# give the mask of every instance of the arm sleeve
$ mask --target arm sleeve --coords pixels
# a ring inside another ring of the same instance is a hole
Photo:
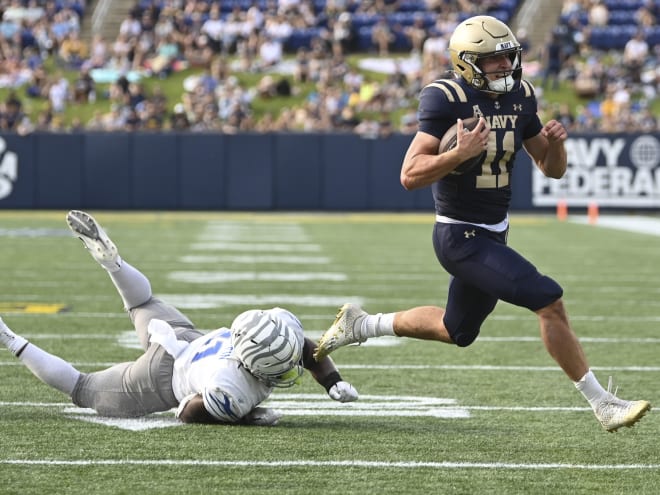
[[[240,421],[243,417],[249,413],[251,409],[250,405],[238,399],[230,392],[219,387],[207,388],[202,392],[202,397],[205,409],[216,419],[221,422],[230,423],[234,423]]]
[[[420,95],[420,101],[417,114],[419,123],[419,130],[435,137],[440,140],[446,132],[456,121],[457,115],[451,115],[451,107],[444,92],[436,86],[426,86],[422,91]]]

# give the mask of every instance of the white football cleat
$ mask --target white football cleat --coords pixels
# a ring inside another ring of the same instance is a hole
[[[0,317],[0,342],[5,345],[12,354],[16,357],[24,348],[28,342],[26,339],[14,333],[4,322]]]
[[[76,210],[70,210],[66,217],[69,227],[76,236],[81,239],[86,248],[97,262],[110,271],[115,271],[119,269],[121,260],[115,245],[98,223],[92,216],[85,212]]]
[[[628,401],[616,397],[616,391],[611,394],[612,378],[610,377],[608,385],[608,390],[609,398],[600,403],[594,410],[595,415],[605,430],[609,432],[615,432],[621,427],[631,427],[643,417],[651,408],[651,404],[646,400]]]
[[[322,336],[314,353],[314,357],[317,361],[322,359],[338,348],[355,343],[361,343],[366,341],[367,337],[362,336],[361,331],[362,322],[369,314],[356,305],[351,303],[346,303],[340,309],[332,325]]]

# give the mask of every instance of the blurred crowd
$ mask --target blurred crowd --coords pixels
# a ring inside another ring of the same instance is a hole
[[[557,89],[561,80],[570,82],[583,104],[574,109],[564,103],[547,106],[543,109],[546,115],[560,119],[569,130],[584,132],[656,132],[660,130],[658,116],[652,111],[651,103],[660,97],[660,43],[658,38],[657,19],[660,14],[660,2],[656,0],[608,1],[602,0],[563,0],[561,21],[553,31],[540,53],[542,76],[538,89]],[[611,33],[617,33],[624,29],[633,33],[629,40],[621,42],[621,49],[604,48],[594,41],[595,33],[604,32],[602,27],[613,26]],[[626,23],[621,26],[613,23],[616,12],[616,22]],[[651,39],[650,33],[654,33],[655,38]]]
[[[90,19],[86,0],[0,0],[0,87],[11,89],[8,97],[0,105],[0,130],[23,133],[38,131],[153,131],[168,130],[198,132],[354,132],[369,138],[384,137],[394,132],[415,133],[417,96],[422,86],[447,73],[451,66],[446,47],[454,27],[467,16],[485,12],[498,12],[505,0],[486,0],[478,4],[464,0],[285,0],[212,2],[204,0],[140,0],[127,12],[115,39],[107,40],[99,35],[87,42],[81,35],[81,26]],[[643,0],[635,13],[640,29],[622,50],[597,50],[589,42],[592,27],[607,24],[608,7],[604,0],[564,0],[562,19],[544,46],[530,47],[524,30],[517,33],[526,50],[523,60],[533,69],[524,75],[536,84],[543,117],[560,119],[571,131],[658,131],[658,119],[649,109],[660,88],[660,43],[650,44],[645,36],[644,26],[655,26],[659,8],[657,0]],[[357,27],[357,20],[374,19],[368,30],[369,50],[388,76],[376,79],[346,64],[346,55],[364,50],[365,30]],[[585,104],[578,107],[546,104],[543,92],[570,83]],[[159,84],[145,84],[145,80],[165,81],[172,73],[190,68],[196,74],[185,79],[180,98],[170,102]],[[254,105],[276,97],[280,101],[304,94],[303,104],[293,104],[274,114],[255,116]],[[64,121],[67,108],[105,100],[107,111],[98,111],[89,119]],[[47,102],[44,110],[30,118],[26,109],[32,99]],[[398,13],[407,13],[402,24],[387,21]],[[46,70],[46,61],[54,61],[55,70]],[[309,93],[301,88],[310,82],[314,89]],[[72,80],[65,75],[72,71],[78,75]]]

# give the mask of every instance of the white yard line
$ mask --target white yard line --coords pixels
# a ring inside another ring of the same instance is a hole
[[[322,467],[378,469],[491,469],[504,470],[660,470],[660,464],[583,464],[561,463],[515,463],[493,462],[438,462],[416,461],[368,461],[354,459],[350,460],[326,461],[302,460],[265,461],[257,460],[234,460],[230,461],[216,460],[132,459],[67,460],[63,459],[0,459],[0,464],[28,466],[36,465],[57,467],[74,466],[162,466],[175,467],[179,466],[192,467],[261,467],[270,468],[293,467]]]
[[[604,215],[599,215],[595,226],[615,229],[655,236],[660,236],[660,218],[648,216],[622,215],[613,215],[608,214]],[[588,218],[579,216],[569,217],[572,222],[584,224],[588,222]]]

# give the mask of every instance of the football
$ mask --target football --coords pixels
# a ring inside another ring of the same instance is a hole
[[[447,131],[443,136],[440,143],[439,148],[440,153],[453,149],[457,143],[457,133],[458,125],[457,123],[447,130]],[[451,173],[457,175],[463,174],[479,164],[486,153],[485,149],[483,152],[459,164]],[[463,128],[472,131],[477,126],[479,119],[475,117],[471,117],[469,118],[463,119]]]

